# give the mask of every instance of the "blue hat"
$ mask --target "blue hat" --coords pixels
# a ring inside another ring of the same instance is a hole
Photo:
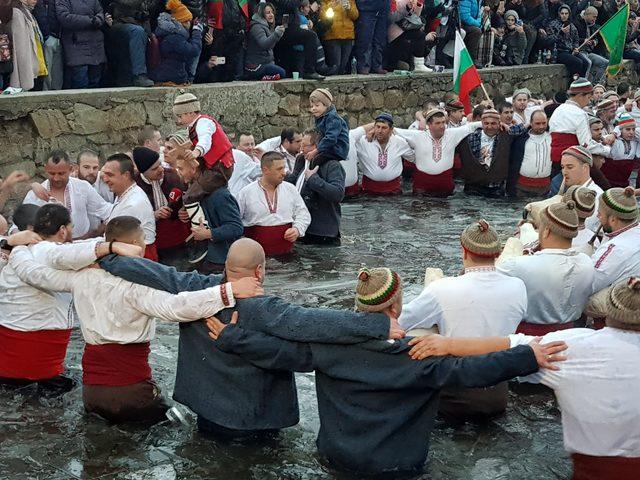
[[[394,123],[392,114],[387,112],[382,112],[375,118],[375,122],[383,122],[387,123],[391,126],[393,126],[393,122]]]

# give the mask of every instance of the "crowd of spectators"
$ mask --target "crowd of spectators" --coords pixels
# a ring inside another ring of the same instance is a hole
[[[608,64],[607,49],[595,31],[623,5],[625,0],[480,0],[274,0],[270,2],[247,0],[5,0],[0,9],[0,88],[14,87],[25,91],[106,86],[167,86],[242,80],[277,80],[288,76],[319,80],[328,75],[385,73],[397,70],[432,71],[435,65],[451,68],[455,30],[460,27],[473,60],[478,67],[519,65],[533,63],[562,63],[572,75],[600,81]],[[632,6],[624,57],[640,63],[638,0],[628,0]]]

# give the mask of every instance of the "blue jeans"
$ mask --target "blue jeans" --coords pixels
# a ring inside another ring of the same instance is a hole
[[[128,40],[130,62],[131,60],[132,76],[147,75],[146,56],[146,51],[148,40],[148,35],[142,26],[133,24],[117,24],[116,26]]]
[[[95,88],[99,87],[102,76],[102,65],[82,65],[78,66],[71,66],[67,67],[67,73],[69,85],[69,88],[74,89],[78,89]]]
[[[354,55],[356,59],[358,73],[363,73],[376,72],[382,68],[382,63],[383,51],[387,43],[388,15],[388,10],[381,10],[379,11],[360,11],[360,15],[356,23],[356,35],[354,49]]]
[[[256,70],[252,70],[245,68],[245,78],[248,80],[261,80],[265,76],[280,75],[281,78],[285,78],[286,74],[285,70],[281,67],[275,64],[264,64],[259,66]]]

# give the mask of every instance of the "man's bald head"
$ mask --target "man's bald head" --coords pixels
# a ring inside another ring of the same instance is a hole
[[[245,277],[255,277],[262,281],[264,277],[265,254],[262,246],[257,242],[248,238],[241,238],[233,243],[229,249],[225,266],[226,275],[229,281],[233,281]]]

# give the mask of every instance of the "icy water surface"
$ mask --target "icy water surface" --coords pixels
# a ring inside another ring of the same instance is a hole
[[[110,426],[98,418],[83,416],[81,390],[77,388],[60,399],[39,399],[30,387],[17,391],[0,390],[0,479],[129,479],[133,480],[216,479],[322,479],[343,478],[321,466],[315,455],[315,440],[318,424],[313,375],[303,374],[297,376],[301,414],[300,425],[285,430],[270,443],[251,445],[218,443],[202,437],[191,427],[176,426],[167,422],[150,428]],[[459,194],[449,200],[402,198],[357,200],[343,206],[343,245],[338,248],[297,247],[297,255],[287,263],[269,259],[266,291],[308,306],[352,307],[356,272],[360,266],[388,266],[397,270],[408,284],[408,299],[419,292],[425,266],[441,267],[448,274],[456,274],[461,268],[458,238],[462,229],[473,220],[483,217],[490,221],[504,237],[509,236],[520,215],[522,202],[483,199]],[[420,479],[449,480],[568,479],[571,467],[562,446],[560,416],[551,393],[512,393],[507,414],[484,425],[448,426],[440,423],[432,436],[428,468]],[[177,326],[159,322],[157,340],[153,343],[151,362],[155,377],[166,393],[172,393],[177,349]],[[79,379],[82,342],[77,330],[72,337],[67,362],[72,375]]]

